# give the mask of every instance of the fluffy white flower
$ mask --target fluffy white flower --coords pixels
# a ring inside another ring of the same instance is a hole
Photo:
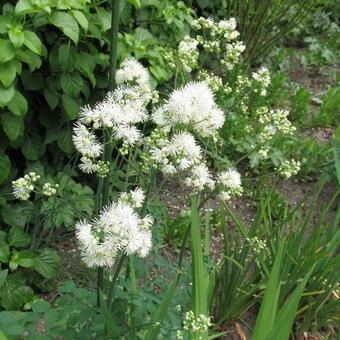
[[[216,129],[220,128],[223,124],[224,120],[224,114],[217,106],[214,101],[213,93],[205,82],[191,82],[182,88],[174,91],[170,96],[169,100],[164,105],[160,107],[154,112],[152,117],[154,122],[160,126],[165,125],[175,126],[178,125],[185,125],[204,136],[208,136],[214,133]]]
[[[129,57],[123,61],[116,73],[116,83],[119,85],[125,83],[137,83],[140,87],[149,86],[149,74],[147,70],[133,57]]]
[[[212,189],[214,188],[215,183],[211,174],[207,166],[203,163],[196,165],[191,169],[190,176],[185,179],[185,183],[189,186],[190,186],[196,191],[202,191],[207,188]]]
[[[148,216],[141,218],[133,208],[141,206],[144,199],[144,194],[140,189],[136,189],[128,193],[121,194],[118,202],[113,202],[102,210],[97,218],[90,223],[83,221],[77,223],[76,228],[76,236],[78,240],[83,260],[89,267],[109,267],[114,264],[116,256],[119,251],[129,254],[135,254],[141,257],[145,257],[148,253],[152,245],[152,240],[150,228],[153,222],[152,218]]]
[[[241,175],[235,169],[231,168],[225,171],[221,172],[218,176],[218,180],[221,184],[227,188],[229,188],[233,189],[238,187],[241,186]]]
[[[25,175],[25,176],[18,179],[14,181],[12,181],[13,193],[14,197],[21,200],[25,200],[29,199],[31,193],[34,189],[34,184],[40,177],[40,175],[38,175],[34,172],[30,172],[30,173]]]
[[[134,126],[127,126],[121,125],[116,128],[116,130],[114,134],[117,139],[121,139],[131,146],[135,145],[141,138],[141,134],[139,130]]]
[[[98,140],[93,132],[88,131],[84,124],[80,124],[82,123],[77,123],[74,127],[73,141],[76,148],[83,156],[86,156],[92,158],[96,158],[100,156],[102,152],[102,146]]]
[[[86,157],[82,157],[81,160],[81,162],[78,167],[85,173],[89,174],[94,173],[97,171],[97,164],[94,163],[91,158]]]

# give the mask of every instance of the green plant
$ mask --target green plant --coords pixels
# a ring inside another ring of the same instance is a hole
[[[1,279],[0,286],[0,305],[7,310],[19,309],[23,308],[30,309],[30,306],[36,297],[35,293],[32,289],[34,286],[36,291],[47,291],[51,290],[51,280],[58,274],[60,267],[60,259],[56,251],[48,248],[37,250],[30,250],[31,238],[21,226],[12,226],[7,233],[1,230],[0,238],[0,252],[1,270],[0,275]]]

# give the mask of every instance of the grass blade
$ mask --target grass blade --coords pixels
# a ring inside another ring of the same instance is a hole
[[[279,246],[270,275],[268,281],[264,294],[263,302],[262,302],[253,333],[252,340],[261,340],[265,339],[273,327],[277,310],[279,296],[280,294],[280,287],[279,283],[282,257],[284,246],[284,241],[282,241]]]
[[[266,340],[276,339],[277,340],[285,340],[289,339],[290,332],[295,318],[298,306],[300,300],[306,284],[312,273],[316,265],[315,263],[310,270],[305,276],[303,280],[294,291],[284,305],[280,310],[276,318],[275,323],[272,329],[270,334],[266,338]]]

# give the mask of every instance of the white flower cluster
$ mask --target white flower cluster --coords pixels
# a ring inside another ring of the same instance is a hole
[[[108,93],[104,100],[98,103],[92,108],[88,106],[83,107],[80,112],[78,121],[74,127],[73,141],[77,150],[82,154],[80,169],[86,173],[92,173],[96,172],[103,177],[108,173],[108,165],[105,163],[98,163],[98,159],[101,155],[104,147],[102,143],[95,134],[95,130],[106,128],[110,133],[112,139],[123,141],[123,148],[131,147],[141,141],[142,135],[140,131],[137,127],[138,123],[145,122],[149,118],[146,106],[156,97],[151,89],[148,71],[134,58],[128,58],[121,64],[121,68],[117,70],[116,78],[116,82],[119,87],[115,91]]]
[[[196,318],[195,319],[194,313],[191,311],[185,313],[185,316],[183,322],[183,329],[186,331],[193,333],[207,333],[212,324],[211,323],[210,317],[203,315],[205,314],[201,314]]]
[[[293,159],[289,160],[291,161],[287,160],[282,161],[278,169],[277,168],[278,173],[286,179],[287,179],[295,175],[299,172],[301,165],[302,164],[298,161],[296,161]]]
[[[240,173],[236,170],[232,168],[230,168],[225,171],[219,173],[217,178],[217,182],[221,188],[220,194],[220,198],[225,201],[229,200],[233,196],[241,196],[243,191],[243,189],[241,185],[241,177]]]
[[[203,47],[208,52],[214,53],[214,52],[222,54],[221,63],[225,65],[228,70],[233,69],[235,65],[239,62],[240,56],[245,49],[243,42],[237,40],[239,33],[236,29],[237,24],[235,18],[231,18],[228,20],[223,20],[216,22],[211,18],[206,19],[206,18],[201,17],[193,21],[193,27],[199,30],[204,30],[204,37],[199,35],[195,38]]]
[[[28,200],[32,192],[36,191],[37,193],[48,197],[53,195],[57,193],[58,184],[52,184],[48,182],[45,183],[41,186],[37,185],[37,181],[42,177],[34,172],[30,172],[23,177],[22,177],[12,182],[13,191],[13,195],[18,199],[23,200]]]
[[[152,245],[152,239],[151,228],[153,221],[151,217],[147,216],[143,218],[138,215],[135,209],[141,206],[144,200],[144,194],[141,189],[137,188],[129,193],[122,194],[119,200],[110,204],[101,211],[98,217],[89,222],[85,221],[81,221],[76,224],[76,235],[83,260],[88,267],[110,267],[114,265],[117,253],[121,251],[128,255],[135,254],[141,257],[147,256]]]
[[[196,78],[200,81],[204,81],[208,86],[211,90],[212,92],[216,93],[222,90],[224,94],[228,94],[231,93],[232,89],[226,84],[224,85],[221,77],[217,76],[216,75],[212,73],[208,73],[206,70],[202,69],[203,70],[200,70]]]
[[[271,79],[269,70],[265,67],[260,67],[257,71],[252,73],[252,77],[258,84],[258,88],[257,86],[254,90],[254,92],[258,92],[259,91],[261,96],[266,96],[267,94],[267,89],[271,82]]]
[[[161,106],[153,113],[152,118],[157,125],[163,127],[172,128],[179,125],[183,128],[192,130],[204,137],[210,136],[216,133],[216,130],[222,127],[225,119],[223,111],[220,110],[215,103],[213,93],[205,82],[192,82],[177,90],[174,90],[166,103]]]
[[[198,49],[197,50],[198,41],[188,36],[185,36],[181,42],[179,43],[178,50],[178,60],[179,62],[182,66],[185,72],[190,72],[197,67],[197,63],[199,54]]]
[[[256,236],[250,238],[246,238],[247,241],[252,249],[253,249],[254,253],[258,254],[261,253],[262,250],[266,249],[267,244],[266,241],[267,240],[262,240],[260,239]]]

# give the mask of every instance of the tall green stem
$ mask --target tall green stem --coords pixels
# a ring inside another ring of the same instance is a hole
[[[115,77],[117,65],[117,55],[118,39],[119,17],[119,0],[112,0],[111,17],[111,25],[110,46],[109,67],[108,86],[108,90],[112,91],[115,87]],[[110,173],[103,179],[99,179],[97,194],[97,205],[96,210],[99,211],[103,206],[108,204],[110,195]],[[110,161],[112,156],[112,151],[113,149],[111,141],[111,133],[107,130],[103,130],[103,137],[104,145],[103,160],[106,161]],[[99,306],[100,301],[99,298],[100,291],[104,290],[103,289],[103,268],[98,268],[97,293],[97,301]]]

